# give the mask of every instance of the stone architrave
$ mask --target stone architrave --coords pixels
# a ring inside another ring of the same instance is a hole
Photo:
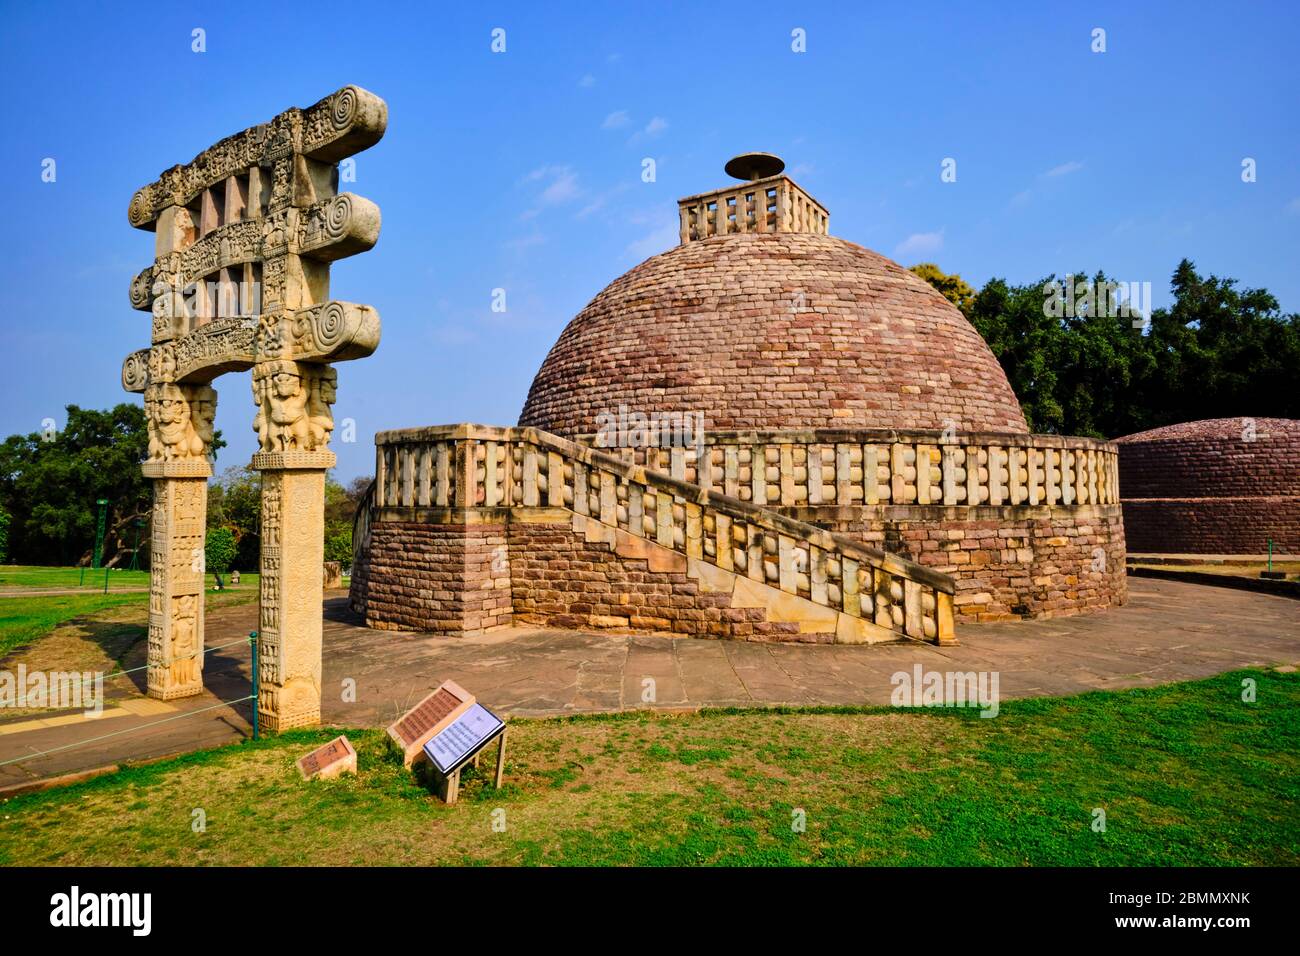
[[[148,687],[152,697],[173,697],[200,692],[203,648],[203,545],[216,393],[208,383],[225,372],[251,369],[259,449],[252,466],[263,472],[259,706],[262,725],[273,730],[319,723],[324,476],[336,459],[329,449],[338,376],[330,363],[369,356],[379,343],[380,323],[374,308],[329,299],[330,263],[369,249],[378,239],[381,215],[373,202],[339,190],[339,161],[378,142],[387,127],[387,106],[381,98],[350,85],[306,109],[289,109],[268,122],[222,140],[185,166],[174,166],[134,194],[127,214],[132,225],[156,233],[154,262],[130,283],[131,305],[152,314],[152,346],[126,356],[121,379],[126,391],[144,392],[150,437],[144,473],[155,481]]]

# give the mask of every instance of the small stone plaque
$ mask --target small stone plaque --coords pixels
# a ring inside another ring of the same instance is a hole
[[[446,776],[456,771],[505,728],[504,722],[478,703],[474,703],[444,728],[424,744],[423,751],[439,772]]]
[[[344,773],[357,773],[357,754],[345,735],[340,735],[297,761],[297,766],[304,779],[332,779]]]
[[[476,699],[453,681],[446,681],[407,712],[387,729],[388,736],[403,750],[405,765],[409,767],[420,752],[426,742],[472,705]]]

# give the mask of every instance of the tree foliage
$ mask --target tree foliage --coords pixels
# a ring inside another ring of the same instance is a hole
[[[1149,324],[1111,315],[1094,305],[1062,316],[1045,307],[1054,275],[1032,284],[1015,286],[998,277],[989,281],[963,311],[1001,362],[1033,431],[1111,438],[1167,424],[1211,418],[1246,416],[1300,418],[1300,314],[1282,314],[1275,298],[1263,289],[1238,290],[1235,280],[1201,276],[1190,261],[1184,259],[1172,275],[1173,306],[1151,312]],[[1095,287],[1108,279],[1101,271],[1091,278]]]
[[[21,563],[66,565],[90,562],[97,519],[96,499],[108,499],[104,552],[105,564],[114,566],[130,553],[134,537],[132,525],[136,519],[148,517],[151,506],[151,489],[139,466],[147,451],[146,423],[141,407],[124,402],[107,411],[83,409],[75,405],[67,406],[67,421],[63,430],[10,436],[0,447],[0,505],[11,514],[10,541],[12,557]]]
[[[957,307],[966,310],[975,296],[975,290],[963,280],[959,274],[945,274],[935,263],[921,263],[910,267],[910,271],[927,281]]]
[[[229,570],[236,555],[236,545],[234,535],[230,529],[222,527],[208,529],[205,536],[205,563],[207,571],[217,574],[224,574]]]
[[[230,532],[236,549],[230,566],[245,572],[255,571],[259,568],[261,491],[260,474],[247,465],[228,467],[209,487],[207,517],[209,534],[215,529],[224,529]]]

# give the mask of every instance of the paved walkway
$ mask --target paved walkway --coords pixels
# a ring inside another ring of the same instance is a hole
[[[1129,578],[1130,604],[1110,612],[1053,620],[958,626],[960,646],[939,648],[929,645],[813,646],[716,641],[552,630],[514,629],[461,638],[371,630],[359,626],[340,593],[326,598],[323,714],[326,724],[384,727],[444,679],[453,679],[474,692],[483,703],[503,715],[542,716],[637,708],[651,679],[657,708],[745,705],[889,704],[892,675],[920,663],[926,670],[998,671],[1002,699],[1144,686],[1203,677],[1242,667],[1300,664],[1300,602],[1286,598],[1163,580]],[[249,734],[249,703],[221,704],[250,694],[248,646],[237,644],[208,655],[205,695],[166,704],[143,699],[143,673],[131,675],[135,688],[92,722],[79,715],[0,722],[0,787],[108,765],[192,750],[239,739]],[[228,644],[255,627],[255,606],[211,610],[207,617],[207,646]],[[350,677],[356,684],[356,703],[343,702],[343,682]]]

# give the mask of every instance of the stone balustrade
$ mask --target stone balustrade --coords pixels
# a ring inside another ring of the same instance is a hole
[[[799,233],[828,234],[829,212],[786,175],[776,175],[679,200],[680,238],[682,243],[696,240],[741,233]]]
[[[722,479],[710,488],[532,428],[455,425],[382,432],[376,436],[377,463],[370,522],[452,521],[456,511],[504,509],[557,509],[647,541],[697,561],[907,637],[940,642],[951,640],[953,580],[947,575],[745,501],[726,487],[724,453]],[[851,448],[845,447],[846,476],[852,472]],[[767,487],[755,485],[762,500]]]
[[[987,433],[902,432],[891,430],[809,430],[768,432],[741,431],[705,433],[700,447],[606,449],[646,468],[669,473],[673,478],[765,507],[896,505],[1072,506],[1117,504],[1119,500],[1117,447],[1112,443],[1073,437]],[[580,443],[599,445],[598,435],[579,438]]]

